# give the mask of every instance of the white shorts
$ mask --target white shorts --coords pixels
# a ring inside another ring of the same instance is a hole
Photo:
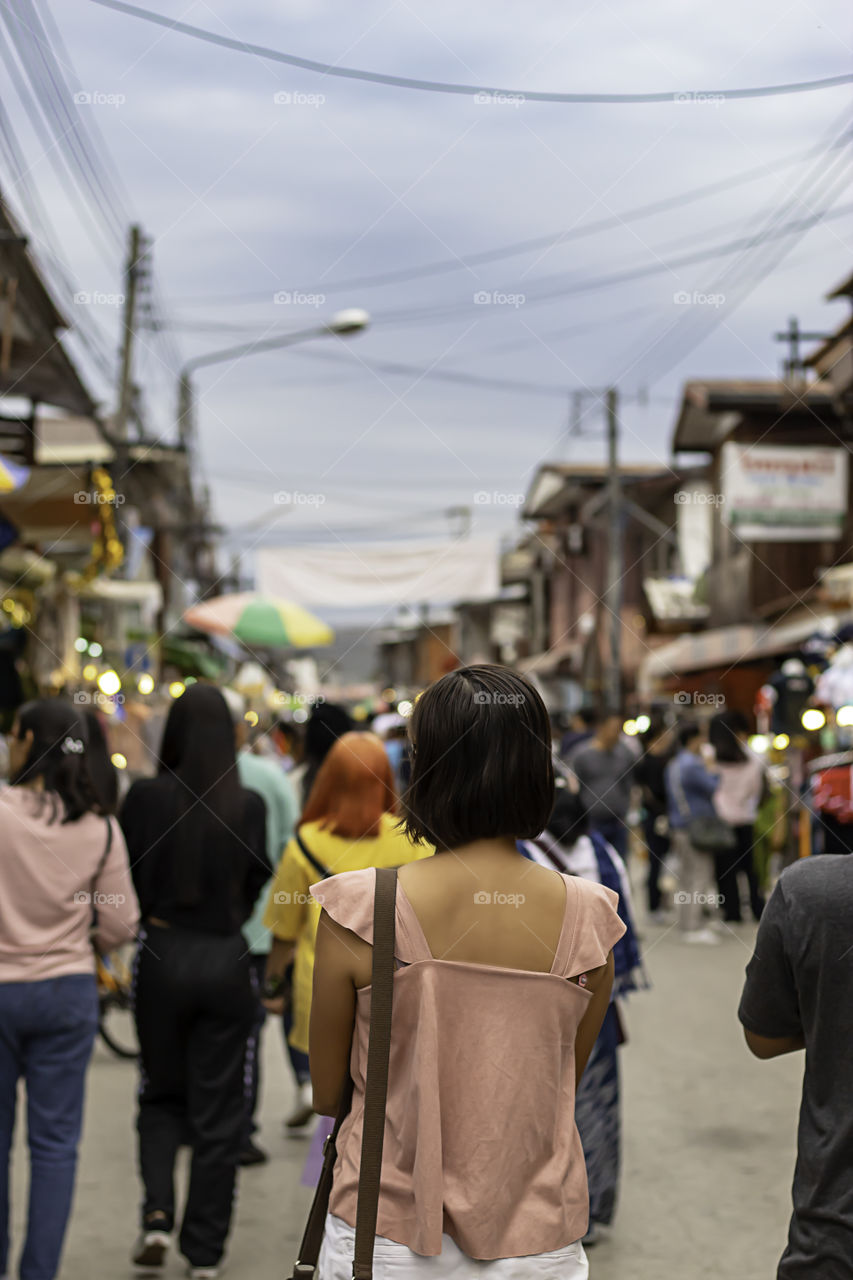
[[[376,1236],[374,1250],[374,1280],[406,1280],[410,1277],[428,1277],[455,1280],[588,1280],[588,1263],[580,1240],[554,1252],[490,1261],[477,1261],[466,1256],[448,1236],[443,1235],[441,1256],[426,1257],[413,1253],[407,1246]],[[355,1230],[336,1216],[328,1214],[318,1266],[318,1280],[351,1280]]]

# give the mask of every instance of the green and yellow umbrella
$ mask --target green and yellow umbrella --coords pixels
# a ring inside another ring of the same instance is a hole
[[[0,492],[12,492],[24,486],[30,475],[30,468],[24,465],[16,463],[0,454]]]
[[[330,627],[301,606],[292,602],[251,593],[240,593],[217,597],[190,607],[183,615],[185,622],[198,629],[209,633],[232,636],[250,646],[278,648],[308,648],[328,646],[334,642],[334,633]]]

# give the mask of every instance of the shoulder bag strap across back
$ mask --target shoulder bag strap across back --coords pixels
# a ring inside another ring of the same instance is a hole
[[[377,1218],[386,1104],[393,987],[397,869],[376,869],[370,1029],[363,1124],[363,1134],[359,1182],[353,1274],[359,1280],[372,1280],[373,1248]],[[313,1280],[321,1249],[337,1154],[336,1144],[340,1128],[350,1109],[353,1090],[352,1081],[348,1074],[333,1130],[325,1142],[323,1165],[291,1280]]]
[[[397,868],[376,868],[370,1027],[367,1065],[353,1269],[354,1280],[372,1280],[374,1243],[379,1200],[389,1066],[392,1016],[397,876]]]
[[[329,878],[332,873],[318,860],[307,846],[298,830],[295,833],[295,838],[299,848],[304,856],[322,879]]]

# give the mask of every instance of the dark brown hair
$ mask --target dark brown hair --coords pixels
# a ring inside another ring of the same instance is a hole
[[[554,797],[554,778],[551,751],[551,729],[547,711],[534,686],[513,671],[497,665],[482,664],[454,670],[430,686],[417,700],[409,727],[414,751],[411,781],[404,798],[405,828],[410,838],[434,844],[438,850],[448,850],[480,839],[502,837],[532,838],[540,834],[549,819]]]

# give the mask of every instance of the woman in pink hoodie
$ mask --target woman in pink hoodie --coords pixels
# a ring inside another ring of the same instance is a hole
[[[0,1168],[0,1277],[8,1274],[9,1233],[8,1228],[9,1161],[19,1079],[26,1081],[27,1129],[31,1163],[28,1228],[19,1266],[20,1280],[51,1280],[58,1268],[72,1197],[83,1106],[85,1075],[99,1021],[91,933],[94,924],[95,945],[105,952],[135,936],[138,914],[124,840],[115,818],[102,815],[86,767],[86,726],[71,703],[59,698],[26,704],[19,712],[9,740],[11,785],[0,790]]]

